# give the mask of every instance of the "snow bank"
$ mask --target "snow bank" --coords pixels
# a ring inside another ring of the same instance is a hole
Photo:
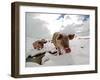
[[[85,39],[84,38],[78,39],[80,38],[75,38],[74,40],[70,40],[71,53],[66,53],[68,54],[64,53],[64,54],[60,56],[58,55],[56,56],[51,54],[47,52],[46,53],[42,60],[42,65],[37,65],[35,62],[35,64],[32,62],[26,62],[26,66],[28,67],[41,66],[49,66],[64,65],[78,65],[89,64],[89,52],[90,54],[89,47],[89,38]],[[46,44],[45,45],[44,49],[37,51],[33,49],[32,49],[26,54],[27,56],[30,55],[34,55],[38,53],[38,52],[49,51],[50,50],[51,51],[55,51],[55,49],[54,45],[50,42],[49,42]]]

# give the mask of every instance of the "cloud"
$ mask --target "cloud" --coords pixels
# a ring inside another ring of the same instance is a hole
[[[40,15],[39,14],[33,13],[26,13],[26,17],[25,21],[26,19],[25,24],[26,22],[25,27],[26,37],[29,37],[37,39],[44,38],[49,38],[50,36],[50,34],[48,28],[46,27],[47,25],[46,21],[41,20],[36,17]]]
[[[84,21],[88,21],[90,17],[89,15],[78,15],[78,21],[81,21],[79,20]]]
[[[89,22],[90,20],[89,15],[76,15],[72,14],[74,15],[66,14],[67,15],[63,14],[59,15],[61,14],[48,14],[32,13],[26,13],[26,36],[29,37],[37,39],[44,38],[49,38],[49,40],[52,36],[51,32],[52,33],[53,33],[57,31],[59,31],[67,34],[74,33],[78,34],[79,35],[89,35],[89,29],[90,25],[89,25],[90,23]]]
[[[83,36],[88,36],[90,31],[89,30],[89,24],[87,22],[83,24],[74,24],[68,25],[65,27],[64,28],[64,29],[59,32],[61,32],[67,34],[75,34]]]

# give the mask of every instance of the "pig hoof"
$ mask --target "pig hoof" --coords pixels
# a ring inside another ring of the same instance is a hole
[[[59,55],[62,55],[62,53],[59,53]]]

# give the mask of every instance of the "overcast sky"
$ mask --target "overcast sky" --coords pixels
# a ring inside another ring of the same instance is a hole
[[[26,37],[29,37],[37,39],[46,38],[51,38],[51,36],[54,32],[58,32],[59,31],[67,34],[71,33],[75,33],[83,35],[89,35],[89,24],[90,18],[89,20],[89,15],[76,15],[72,14],[74,15],[66,14],[45,14],[41,13],[43,14],[37,13],[29,13],[27,12],[25,16],[26,16],[25,23],[25,27]]]

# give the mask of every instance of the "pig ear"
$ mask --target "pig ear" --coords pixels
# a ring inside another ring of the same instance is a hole
[[[68,36],[69,40],[72,40],[74,38],[75,34],[69,34]]]
[[[47,40],[43,39],[40,40],[44,43],[47,43]]]
[[[57,38],[57,40],[62,39],[63,35],[59,34]]]
[[[46,44],[48,42],[46,41],[43,43]]]

